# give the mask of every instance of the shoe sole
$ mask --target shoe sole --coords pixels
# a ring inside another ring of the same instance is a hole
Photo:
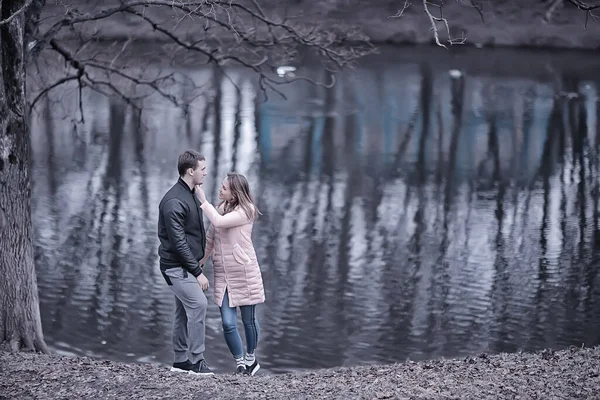
[[[193,375],[202,376],[213,376],[214,374],[214,372],[203,373],[191,371],[189,371],[189,374]]]
[[[179,368],[171,367],[170,372],[187,373],[191,372],[188,370],[181,369]]]

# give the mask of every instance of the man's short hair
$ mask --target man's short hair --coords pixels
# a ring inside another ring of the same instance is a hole
[[[178,161],[178,170],[180,177],[184,176],[188,168],[196,169],[199,161],[205,161],[205,157],[198,152],[194,150],[187,150],[180,155]]]

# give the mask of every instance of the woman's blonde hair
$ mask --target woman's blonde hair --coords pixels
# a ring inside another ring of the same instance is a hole
[[[248,182],[244,175],[234,172],[228,173],[226,178],[229,185],[229,189],[232,195],[232,199],[228,202],[223,201],[219,206],[223,208],[225,215],[240,206],[250,220],[255,220],[260,213],[251,196]]]

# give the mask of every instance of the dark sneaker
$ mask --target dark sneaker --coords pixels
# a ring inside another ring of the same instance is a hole
[[[192,374],[207,376],[214,375],[213,371],[211,370],[205,360],[204,359],[192,365],[190,372]]]
[[[240,366],[237,366],[235,374],[237,375],[242,374],[246,374],[247,369],[246,366],[242,365],[238,365]]]
[[[170,370],[172,372],[178,372],[189,373],[192,369],[193,365],[188,359],[184,362],[174,363]]]
[[[251,365],[246,365],[246,374],[253,376],[258,372],[260,368],[260,364],[259,364],[257,359],[255,359],[254,363]]]

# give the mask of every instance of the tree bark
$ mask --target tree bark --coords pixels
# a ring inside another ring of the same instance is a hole
[[[0,25],[0,198],[0,342],[8,342],[13,350],[27,349],[48,352],[43,336],[39,307],[38,293],[33,253],[31,209],[32,180],[31,173],[31,138],[28,124],[25,88],[24,39],[25,17],[22,12],[7,23]],[[25,6],[27,0],[0,0],[0,20],[4,21]]]

